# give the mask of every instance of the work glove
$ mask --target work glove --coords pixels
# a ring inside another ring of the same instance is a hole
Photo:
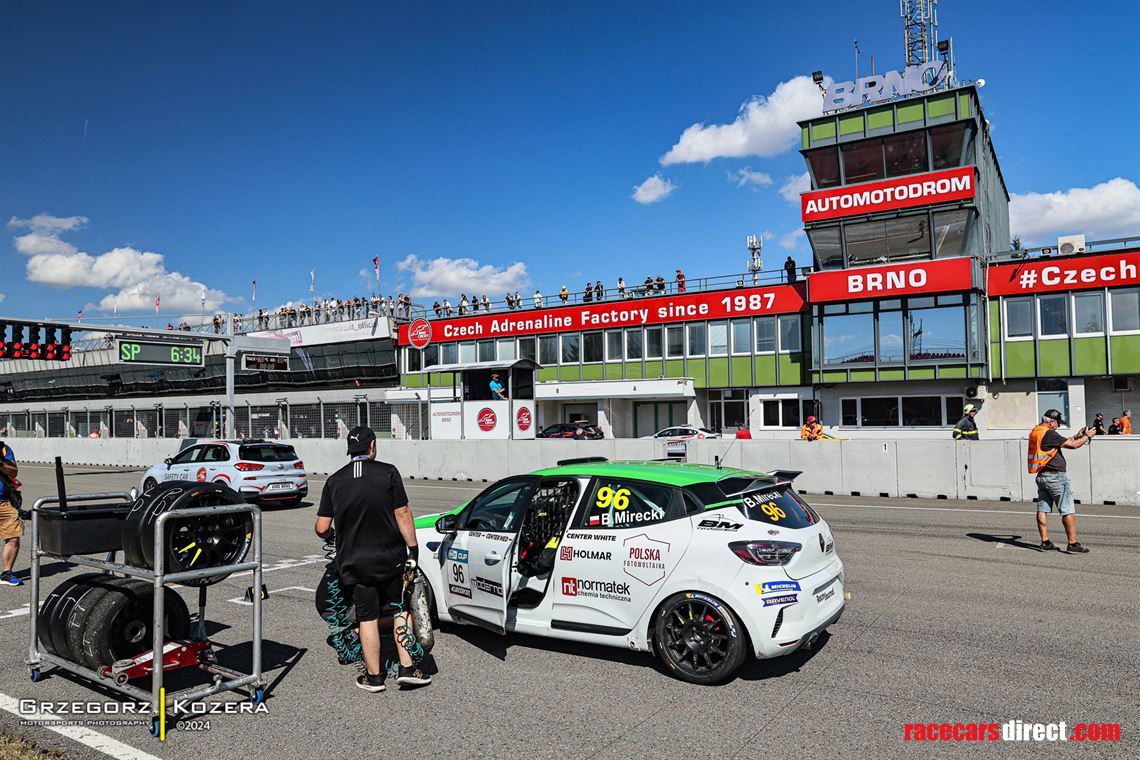
[[[405,570],[410,571],[415,570],[418,565],[419,549],[418,544],[408,547],[409,556],[405,563]]]

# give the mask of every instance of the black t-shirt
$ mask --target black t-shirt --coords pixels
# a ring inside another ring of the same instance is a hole
[[[1061,449],[1062,444],[1068,439],[1061,435],[1054,430],[1050,430],[1045,433],[1040,444],[1043,451],[1047,452],[1053,449],[1057,449],[1057,453],[1042,469],[1042,471],[1049,472],[1065,472],[1067,468],[1067,464]]]
[[[328,478],[323,490],[317,516],[332,517],[336,534],[336,559],[338,572],[345,584],[377,583],[400,572],[407,556],[406,546],[393,511],[409,504],[399,471],[391,464],[366,459],[351,462]]]

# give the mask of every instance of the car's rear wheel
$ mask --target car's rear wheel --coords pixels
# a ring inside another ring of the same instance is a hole
[[[680,679],[693,683],[708,685],[724,682],[742,665],[747,655],[747,641],[742,624],[729,607],[715,597],[695,592],[686,592],[673,595],[665,601],[659,611],[654,624],[654,641],[657,654],[666,667]]]
[[[144,480],[143,485],[143,493],[147,493],[157,486],[157,481],[153,478],[149,477]]]

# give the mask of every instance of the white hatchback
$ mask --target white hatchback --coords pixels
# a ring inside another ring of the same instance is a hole
[[[244,440],[219,440],[194,443],[184,448],[176,455],[148,469],[143,475],[140,485],[143,493],[161,482],[180,481],[222,483],[231,487],[248,500],[289,505],[300,503],[308,493],[307,471],[292,445],[259,439]]]

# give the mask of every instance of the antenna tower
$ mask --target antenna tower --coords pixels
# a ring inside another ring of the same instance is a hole
[[[907,67],[923,65],[934,59],[937,45],[937,23],[936,8],[938,0],[900,0],[900,14],[904,21],[904,43],[905,63]]]

